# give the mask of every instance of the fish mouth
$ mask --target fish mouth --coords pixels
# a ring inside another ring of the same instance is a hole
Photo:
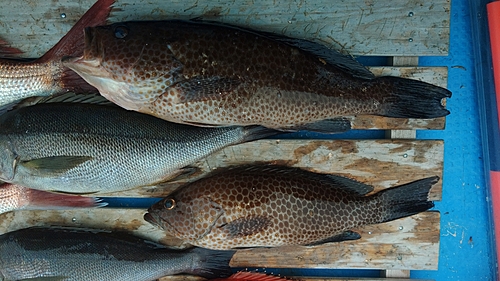
[[[147,222],[158,227],[160,227],[159,223],[151,214],[151,212],[150,214],[149,212],[144,214],[143,219]]]

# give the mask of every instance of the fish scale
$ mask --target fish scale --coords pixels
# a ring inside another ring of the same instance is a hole
[[[108,99],[125,108],[153,115],[169,121],[203,126],[260,125],[275,129],[296,130],[326,119],[363,114],[369,114],[405,118],[433,118],[449,114],[442,104],[443,99],[452,96],[448,90],[424,82],[396,77],[376,77],[354,60],[312,42],[252,31],[226,25],[193,21],[146,21],[142,22],[126,22],[86,29],[84,56],[65,59],[63,64],[76,72]]]
[[[94,192],[110,192],[130,189],[136,187],[153,185],[163,182],[180,171],[184,167],[214,152],[227,146],[274,134],[274,131],[260,127],[199,128],[167,122],[157,118],[135,112],[130,112],[117,107],[81,103],[45,103],[19,108],[0,116],[0,147],[2,154],[0,165],[0,177],[5,181],[41,190],[52,190],[81,193]]]
[[[271,247],[289,245],[307,245],[325,242],[359,238],[359,234],[351,233],[350,229],[360,226],[379,223],[415,214],[431,208],[434,204],[428,201],[428,192],[438,178],[432,177],[383,191],[369,196],[365,196],[372,188],[356,181],[337,176],[320,175],[294,168],[266,166],[247,166],[216,172],[212,175],[183,187],[150,208],[144,218],[151,223],[157,225],[172,235],[194,245],[214,249],[228,249],[244,247]]]

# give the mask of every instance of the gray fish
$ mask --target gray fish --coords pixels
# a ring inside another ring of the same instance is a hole
[[[182,273],[198,275],[208,278],[223,277],[230,275],[229,261],[234,253],[233,251],[216,251],[196,248],[185,251],[170,250],[151,242],[130,235],[68,228],[28,228],[0,235],[0,274],[1,280],[74,280],[139,281],[154,280],[166,275],[172,275]]]
[[[246,247],[270,247],[288,245],[310,245],[347,240],[358,239],[360,235],[349,230],[364,225],[380,223],[412,215],[426,210],[434,206],[428,199],[429,190],[438,181],[439,177],[431,177],[382,191],[368,196],[364,196],[373,190],[371,186],[340,176],[317,174],[294,168],[267,166],[247,166],[219,172],[187,185],[151,207],[144,217],[146,221],[159,226],[168,233],[193,245],[213,249],[228,249]]]
[[[44,103],[31,106],[18,108],[0,116],[0,180],[36,189],[79,193],[120,191],[142,186],[152,186],[166,181],[183,172],[183,168],[208,155],[227,146],[274,134],[275,131],[258,126],[248,127],[202,128],[171,123],[148,115],[127,111],[117,107],[91,104],[67,103]]]

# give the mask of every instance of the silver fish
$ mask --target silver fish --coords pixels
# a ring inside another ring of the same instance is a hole
[[[142,186],[153,186],[163,182],[181,173],[183,168],[208,155],[227,146],[274,134],[276,132],[262,127],[201,128],[171,123],[154,117],[109,106],[73,103],[44,103],[31,106],[18,108],[0,116],[0,179],[6,182],[18,184],[35,189],[79,193],[120,191]]]
[[[154,280],[166,275],[185,273],[203,276],[209,278],[230,276],[229,263],[234,251],[215,251],[198,248],[182,251],[170,250],[153,243],[130,235],[64,228],[29,228],[8,233],[0,236],[0,274],[1,280],[17,280],[21,279],[38,280],[72,280],[141,281]]]

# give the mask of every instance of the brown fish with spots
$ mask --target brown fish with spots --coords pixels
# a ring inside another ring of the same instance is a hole
[[[349,230],[364,225],[381,223],[412,215],[432,208],[435,204],[427,199],[429,191],[439,178],[431,177],[388,189],[366,196],[373,188],[357,181],[340,176],[316,174],[295,168],[272,166],[246,166],[217,173],[185,186],[151,207],[144,216],[145,220],[164,229],[167,233],[194,245],[214,249],[228,249],[244,247],[270,247],[288,245],[312,245],[360,238],[359,234]]]
[[[124,108],[150,114],[169,121],[204,126],[252,125],[257,124],[271,128],[290,131],[304,129],[327,132],[344,131],[350,129],[350,122],[341,117],[364,114],[406,118],[433,118],[447,115],[449,111],[444,108],[443,99],[452,96],[447,89],[419,81],[395,77],[376,77],[355,60],[313,42],[283,37],[268,33],[262,33],[220,24],[191,21],[155,21],[151,22],[126,22],[85,29],[85,51],[82,57],[66,58],[63,64],[79,74],[89,83],[98,89],[103,96]]]

